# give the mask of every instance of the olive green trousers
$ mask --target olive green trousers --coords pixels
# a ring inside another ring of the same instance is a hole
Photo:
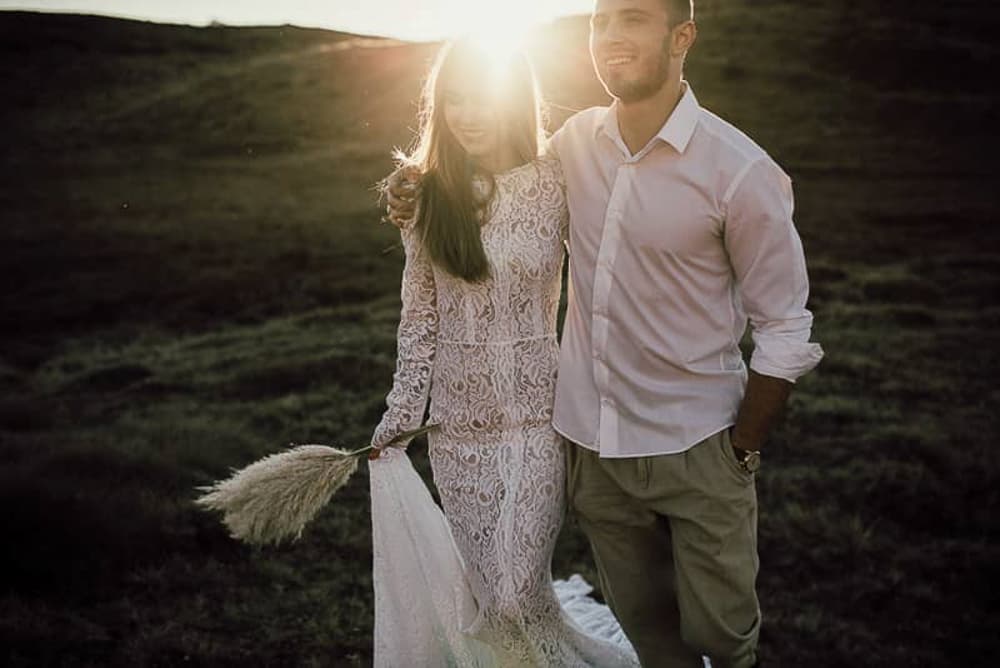
[[[748,668],[755,663],[761,616],[755,586],[759,563],[757,551],[757,502],[754,475],[742,470],[732,449],[727,428],[681,453],[633,458],[601,458],[592,450],[567,442],[567,503],[591,543],[604,597],[635,647],[644,668],[701,668],[701,654],[710,657],[713,668]]]

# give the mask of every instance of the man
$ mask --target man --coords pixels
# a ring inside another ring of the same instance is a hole
[[[789,178],[761,148],[732,126],[700,107],[681,70],[696,37],[692,0],[597,0],[591,21],[590,50],[598,76],[615,102],[608,108],[592,108],[571,117],[552,138],[550,148],[563,163],[570,209],[570,282],[553,424],[568,440],[568,498],[592,546],[605,597],[636,648],[643,666],[698,667],[706,654],[715,668],[754,667],[761,616],[755,589],[758,566],[755,476],[763,443],[784,406],[795,380],[819,363],[822,349],[809,341],[812,317],[806,306],[808,284],[802,247],[792,221],[793,197]],[[755,347],[748,372],[737,347],[750,318]],[[393,217],[405,217],[410,205],[400,202],[401,178],[394,179]]]

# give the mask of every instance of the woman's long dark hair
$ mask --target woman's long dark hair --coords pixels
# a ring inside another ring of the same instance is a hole
[[[400,157],[403,163],[417,166],[423,174],[422,191],[416,224],[421,233],[424,248],[433,262],[448,273],[471,282],[480,282],[490,276],[490,267],[481,241],[479,220],[489,202],[477,197],[472,182],[474,168],[469,156],[449,129],[444,116],[444,96],[447,89],[463,91],[482,91],[485,85],[499,117],[499,142],[511,147],[521,165],[538,157],[543,135],[537,83],[527,57],[520,53],[514,54],[500,67],[485,52],[470,41],[460,40],[443,46],[424,87],[420,111],[421,128],[412,154]]]

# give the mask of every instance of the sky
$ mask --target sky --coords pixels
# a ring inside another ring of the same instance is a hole
[[[16,2],[0,0],[0,10],[14,9],[108,15],[162,22],[204,25],[214,21],[232,25],[272,25],[289,24],[387,36],[413,40],[435,40],[463,33],[488,30],[508,37],[525,31],[534,24],[547,22],[559,16],[590,12],[593,0],[243,0],[44,0],[33,2]]]

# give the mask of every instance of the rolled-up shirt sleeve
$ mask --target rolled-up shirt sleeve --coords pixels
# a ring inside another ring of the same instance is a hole
[[[725,215],[724,242],[731,261],[740,298],[749,319],[754,346],[749,368],[761,374],[793,382],[816,366],[823,357],[821,345],[810,341],[813,316],[806,306],[809,288],[803,248],[793,222],[794,200],[790,178],[770,158],[762,157],[749,165],[735,178],[723,203]]]

